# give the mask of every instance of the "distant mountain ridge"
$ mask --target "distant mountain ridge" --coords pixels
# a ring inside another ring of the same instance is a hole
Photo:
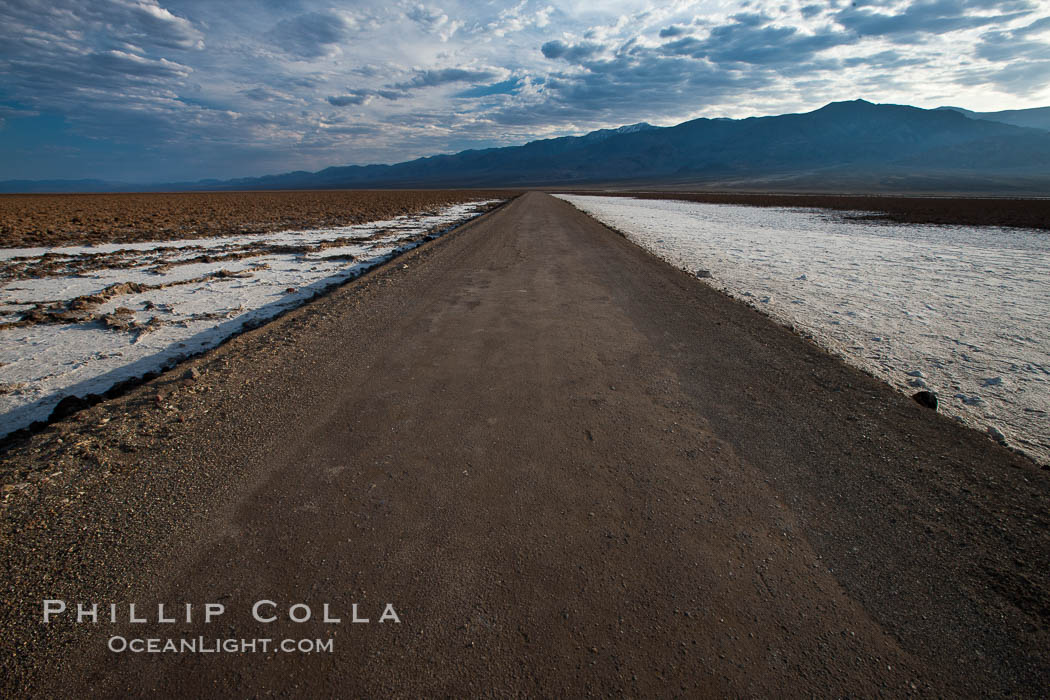
[[[1046,107],[1014,110],[1006,110],[994,112],[976,112],[958,107],[945,106],[937,109],[944,110],[951,110],[961,113],[970,118],[992,121],[1018,126],[1046,130],[1050,131],[1050,107]]]
[[[657,129],[659,128],[645,122],[640,122],[635,124],[623,126],[613,129],[603,129],[591,132],[579,138],[589,142],[594,142],[607,139],[611,136],[622,134],[635,133]]]
[[[656,127],[644,122],[616,129],[604,129],[581,136],[538,140],[519,146],[464,151],[455,154],[431,156],[397,164],[331,167],[317,172],[300,171],[262,177],[159,184],[148,190],[284,189],[431,187],[568,187],[595,184],[642,186],[755,188],[760,189],[808,188],[835,191],[862,189],[1031,192],[1050,194],[1050,132],[972,117],[956,109],[926,109],[856,100],[832,103],[808,113],[738,119],[696,119],[671,127]],[[0,191],[9,191],[6,183],[0,183]],[[110,189],[145,189],[114,186]]]
[[[97,179],[89,179],[67,180],[60,179],[38,180],[15,179],[11,180],[0,181],[0,193],[38,193],[61,192],[100,192],[109,191],[115,188],[123,190],[131,186],[121,183],[115,183]]]

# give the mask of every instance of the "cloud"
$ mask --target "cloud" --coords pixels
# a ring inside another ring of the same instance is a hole
[[[327,102],[334,106],[339,106],[360,105],[364,104],[369,100],[370,96],[365,94],[345,94],[343,95],[326,97]]]
[[[668,124],[699,116],[738,116],[803,111],[828,101],[861,96],[874,101],[961,105],[985,111],[1050,103],[1050,20],[1043,0],[799,0],[741,0],[737,2],[618,0],[614,3],[552,3],[547,0],[492,0],[483,4],[452,0],[264,0],[3,0],[0,4],[0,118],[8,121],[0,137],[0,178],[24,171],[29,162],[55,176],[94,176],[155,178],[159,169],[178,177],[245,175],[350,163],[389,162],[461,148],[500,145],[640,121]],[[23,151],[16,134],[28,122],[65,149]]]
[[[924,59],[916,57],[909,57],[896,50],[885,50],[874,54],[850,57],[842,60],[842,65],[849,68],[861,66],[876,67],[881,69],[898,68],[909,66],[920,66],[926,63]]]
[[[232,128],[237,113],[225,107],[215,108],[180,98],[197,72],[191,64],[205,54],[207,47],[203,30],[198,24],[149,0],[114,0],[105,3],[71,0],[53,0],[46,3],[27,0],[11,0],[0,5],[0,101],[30,109],[41,114],[32,127],[38,131],[61,130],[58,139],[85,145],[63,149],[64,156],[52,155],[61,174],[62,160],[77,152],[98,154],[103,142],[113,154],[138,148],[138,162],[143,163],[142,151],[182,140],[207,140],[209,131]]]
[[[998,70],[993,70],[986,74],[986,79],[1008,92],[1021,96],[1029,95],[1034,88],[1046,89],[1050,72],[1050,58],[1028,62],[1022,62],[1008,64]]]
[[[845,33],[826,30],[815,33],[805,33],[793,26],[771,24],[771,18],[759,13],[742,13],[731,17],[730,22],[713,27],[706,38],[688,37],[664,44],[660,49],[664,54],[702,58],[720,64],[744,63],[757,64],[798,63],[811,60],[816,53],[854,41]]]
[[[1025,26],[1011,30],[987,32],[981,36],[976,48],[976,56],[993,61],[1021,61],[1025,59],[1050,59],[1050,42],[1031,37],[1046,33],[1050,34],[1050,17],[1037,20]]]
[[[156,46],[184,50],[205,48],[203,34],[187,19],[177,16],[161,6],[154,0],[117,0],[114,5],[127,8],[127,12],[121,17],[123,23],[120,27],[122,37],[133,42],[143,38]]]
[[[567,44],[560,40],[554,40],[544,43],[541,47],[541,51],[544,56],[550,59],[562,59],[571,63],[575,62],[579,62],[592,56],[603,48],[600,44],[589,42],[582,42],[575,44]]]
[[[282,98],[282,94],[264,86],[259,86],[254,88],[241,90],[240,93],[250,99],[256,101],[263,102]]]
[[[515,4],[501,9],[493,20],[477,23],[474,33],[478,33],[496,38],[501,38],[534,28],[545,28],[551,23],[551,17],[558,11],[550,5],[540,7],[527,0],[521,0]]]
[[[330,10],[302,14],[279,22],[267,35],[273,42],[276,48],[290,55],[305,59],[314,59],[334,54],[338,51],[341,44],[348,40],[355,25],[345,14]]]
[[[660,30],[659,35],[660,38],[671,38],[681,36],[690,33],[688,29],[679,25],[671,25]]]
[[[184,78],[192,72],[191,68],[164,58],[151,59],[136,54],[118,50],[111,50],[106,52],[90,54],[86,58],[85,73],[95,75],[101,78],[110,75],[120,75],[131,81],[147,81],[153,78],[169,78],[173,79]]]
[[[154,0],[111,0],[107,2],[88,2],[84,0],[50,0],[46,3],[32,0],[5,0],[0,9],[0,17],[10,39],[32,42],[46,52],[49,48],[41,42],[71,42],[79,39],[104,39],[110,44],[118,42],[135,45],[146,49],[201,50],[205,48],[204,35],[192,22],[167,10]]]
[[[381,98],[388,101],[395,101],[407,98],[412,91],[458,83],[472,83],[490,80],[498,76],[496,71],[481,69],[446,68],[445,69],[417,70],[409,80],[383,86],[377,89],[361,88],[350,90],[343,94],[326,97],[326,101],[332,106],[366,105],[374,98]],[[497,94],[493,92],[479,92],[479,94]]]
[[[0,118],[15,118],[36,116],[40,113],[34,110],[22,109],[5,105],[0,105]]]
[[[451,20],[441,9],[428,7],[422,4],[418,4],[406,12],[406,16],[418,25],[426,32],[438,35],[441,41],[446,42],[465,24],[460,20]]]
[[[845,8],[833,15],[835,21],[848,30],[860,36],[881,36],[939,34],[1006,22],[1028,14],[1033,7],[1029,2],[1014,0],[914,0],[901,11],[892,8],[887,12],[881,12],[859,4]],[[999,10],[1001,14],[976,14],[987,10]]]
[[[1024,95],[1040,89],[1045,89],[1050,83],[1050,42],[1039,37],[1050,34],[1050,17],[1043,17],[1023,26],[1003,31],[993,31],[982,34],[976,48],[976,56],[1001,65],[971,72],[969,78],[992,83],[1011,94]]]
[[[184,61],[204,47],[203,35],[192,23],[146,0],[99,3],[60,1],[39,4],[24,0],[13,0],[0,7],[0,43],[4,47],[0,62],[4,92],[40,108],[72,108],[73,115],[90,115],[100,106],[107,112],[126,103],[140,109],[151,102],[162,103],[174,94],[174,89],[194,72]],[[105,90],[110,96],[101,106],[96,95]]]
[[[467,98],[486,97],[496,95],[514,94],[520,90],[524,81],[520,78],[512,78],[510,79],[488,85],[480,85],[457,93],[453,96],[459,98]]]
[[[507,104],[491,115],[493,120],[501,124],[521,125],[537,119],[552,124],[570,124],[585,121],[614,126],[653,118],[655,114],[673,113],[698,104],[714,103],[727,96],[746,93],[769,85],[775,78],[770,72],[725,70],[708,62],[686,57],[664,55],[655,50],[636,46],[607,58],[582,61],[578,71],[555,73],[535,87],[540,99],[531,102]]]
[[[407,12],[406,16],[426,29],[432,30],[445,24],[448,22],[448,16],[439,9],[428,8],[422,4],[418,4]]]
[[[427,87],[435,87],[451,83],[466,82],[478,82],[493,79],[497,74],[490,70],[480,70],[456,68],[445,68],[447,69],[424,70],[418,71],[410,80],[395,84],[391,87],[400,90],[409,90]]]

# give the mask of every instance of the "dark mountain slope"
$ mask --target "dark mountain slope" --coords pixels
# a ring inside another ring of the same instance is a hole
[[[1046,130],[1050,130],[1050,107],[1046,107],[990,112],[977,112],[957,107],[940,107],[941,110],[953,110],[963,114],[969,118],[999,122],[1016,126]]]
[[[520,146],[466,151],[390,165],[332,167],[313,173],[302,171],[256,178],[160,184],[151,189],[288,189],[398,187],[555,186],[614,183],[745,186],[749,181],[761,186],[807,183],[806,188],[881,188],[892,182],[923,182],[922,189],[1050,192],[1050,132],[972,118],[952,109],[927,110],[901,105],[880,105],[860,100],[831,104],[809,113],[742,119],[698,119],[665,128],[639,124],[572,137],[539,140]]]
[[[1050,133],[968,118],[956,112],[894,105],[878,105],[859,101],[834,103],[810,113],[734,120],[699,119],[668,128],[637,128],[531,142],[519,147],[478,150],[426,158],[395,165],[331,168],[312,174],[301,173],[222,183],[226,186],[476,186],[551,185],[627,181],[652,181],[754,176],[759,177],[856,167],[905,175],[953,171],[970,178],[984,174],[1049,175]]]

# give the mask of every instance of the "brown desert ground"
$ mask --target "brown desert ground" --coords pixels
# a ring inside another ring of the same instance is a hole
[[[162,240],[235,235],[304,228],[347,225],[404,215],[474,199],[501,199],[521,194],[518,190],[345,190],[105,194],[0,194],[0,248]],[[581,190],[574,193],[762,206],[827,208],[866,220],[883,220],[904,223],[928,223],[1005,226],[1050,229],[1050,199],[1016,198],[907,197],[882,195],[719,193],[668,191],[636,191],[624,192]]]
[[[356,224],[410,214],[476,199],[497,199],[509,196],[505,190],[320,190],[306,191],[109,194],[0,194],[0,247],[22,247],[114,243],[211,237]]]
[[[0,568],[0,694],[6,697],[321,696],[615,695],[620,696],[1043,696],[1050,685],[1050,473],[837,360],[790,331],[663,262],[558,199],[532,192],[118,398],[95,405],[7,447],[3,454]],[[223,603],[228,612],[214,624],[114,624],[41,623],[42,600],[103,603]],[[140,638],[331,638],[333,653],[111,654],[106,641],[115,635]],[[249,615],[253,601],[330,607],[344,624],[256,622]],[[401,624],[376,622],[386,602],[395,605]],[[355,602],[371,624],[349,623]]]

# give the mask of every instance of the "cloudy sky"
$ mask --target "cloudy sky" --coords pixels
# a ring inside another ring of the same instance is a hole
[[[643,1],[354,2],[295,0],[0,0],[0,178],[98,178],[133,182],[243,176],[355,163],[390,162],[467,148],[503,145],[643,121],[665,126],[699,116],[740,117],[812,110],[830,101],[858,98],[928,107],[954,105],[982,111],[1050,105],[1050,3],[1046,0],[797,0],[734,2],[711,0],[654,3]]]

